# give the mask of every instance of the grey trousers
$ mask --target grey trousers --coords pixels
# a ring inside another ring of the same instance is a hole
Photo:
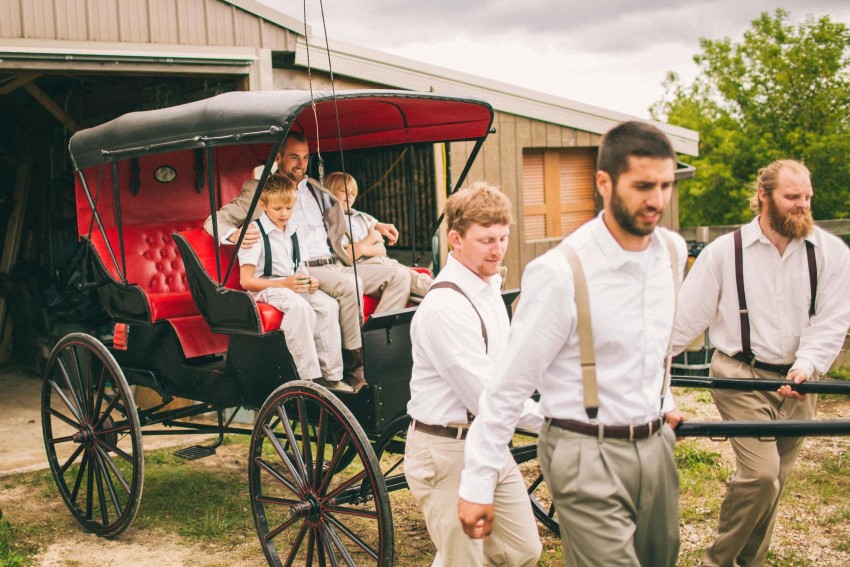
[[[573,567],[590,566],[616,566],[675,567],[679,549],[678,479],[673,454],[676,434],[666,425],[657,433],[646,439],[635,441],[597,438],[568,431],[546,424],[541,431],[538,443],[538,455],[543,473],[558,514],[566,564]]]
[[[779,438],[772,440],[739,437],[730,439],[736,458],[736,470],[727,482],[727,490],[720,509],[718,528],[702,560],[702,565],[713,566],[746,567],[762,565],[769,548],[782,489],[803,444],[804,438]],[[812,419],[817,396],[809,394],[805,400],[791,400],[783,398],[774,392],[711,390],[715,403],[723,420],[799,420]],[[753,368],[716,351],[712,360],[711,375],[715,377],[784,380],[785,376]]]

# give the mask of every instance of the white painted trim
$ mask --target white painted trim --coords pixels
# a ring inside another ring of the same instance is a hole
[[[292,17],[266,5],[252,0],[220,0],[226,3],[243,10],[268,21],[279,26],[299,34],[303,34],[305,29],[303,21]],[[307,34],[312,35],[311,27],[307,25]]]

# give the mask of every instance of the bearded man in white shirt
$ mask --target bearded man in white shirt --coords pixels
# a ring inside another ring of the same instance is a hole
[[[542,548],[523,479],[504,442],[500,449],[506,461],[494,474],[495,506],[500,515],[488,540],[471,540],[464,535],[455,512],[469,416],[478,413],[480,394],[497,373],[497,360],[506,347],[510,321],[500,293],[501,281],[499,269],[508,245],[511,217],[509,199],[494,187],[484,184],[476,184],[451,195],[446,204],[445,213],[451,250],[446,263],[417,310],[411,325],[413,365],[408,413],[412,419],[405,446],[405,476],[411,492],[422,508],[429,534],[437,549],[434,565],[473,567],[486,565],[535,566]],[[538,431],[542,421],[536,403],[527,398],[517,416],[528,430]]]
[[[810,209],[813,192],[809,170],[800,161],[780,160],[760,169],[750,204],[757,216],[752,222],[712,242],[699,255],[683,286],[673,348],[678,353],[707,328],[716,348],[710,371],[714,377],[802,381],[814,379],[828,370],[840,350],[850,324],[850,252],[841,240],[814,226]],[[730,440],[736,456],[736,470],[728,482],[713,543],[706,550],[702,565],[761,566],[769,547],[781,491],[803,443],[803,438],[778,438],[770,441],[752,438],[734,438]],[[817,397],[801,395],[787,385],[774,392],[711,390],[723,420],[803,420],[812,418]]]
[[[458,515],[465,531],[471,538],[485,538],[499,520],[499,511],[493,507],[494,476],[505,459],[502,449],[510,440],[524,400],[537,389],[545,421],[538,442],[538,458],[559,519],[566,562],[570,566],[609,565],[656,567],[675,566],[679,548],[678,479],[673,456],[674,428],[682,418],[669,391],[665,362],[669,357],[676,293],[686,257],[686,246],[680,236],[658,226],[675,184],[676,155],[666,135],[650,124],[627,121],[606,133],[600,145],[596,181],[604,206],[600,215],[575,231],[555,248],[528,264],[522,279],[522,293],[496,380],[489,384],[480,401],[481,409],[468,434],[464,469],[459,494]]]

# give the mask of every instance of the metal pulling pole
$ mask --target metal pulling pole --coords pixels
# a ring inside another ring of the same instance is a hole
[[[782,380],[761,380],[730,378],[698,377],[674,375],[671,379],[671,385],[679,387],[709,388],[747,391],[751,390],[764,391],[774,391],[785,385],[790,386],[794,391],[804,394],[835,394],[850,395],[850,382],[830,380],[823,380],[805,381],[799,384],[792,381]]]

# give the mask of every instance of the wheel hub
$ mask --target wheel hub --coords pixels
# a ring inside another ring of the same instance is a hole
[[[72,437],[74,442],[79,444],[83,444],[87,446],[91,446],[94,443],[95,437],[94,431],[92,430],[91,426],[87,425],[83,428],[74,433]]]
[[[320,516],[321,505],[320,503],[314,494],[307,494],[304,500],[290,507],[290,514],[295,517],[306,518],[312,521],[318,521]]]

